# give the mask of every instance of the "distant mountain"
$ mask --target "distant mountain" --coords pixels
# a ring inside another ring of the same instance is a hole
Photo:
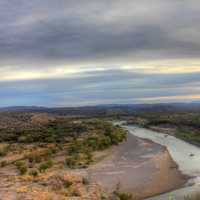
[[[17,112],[30,111],[28,112],[33,111],[38,111],[47,110],[49,109],[44,107],[30,106],[12,106],[10,107],[4,107],[0,108],[0,112]]]
[[[49,108],[45,107],[29,106],[19,106],[0,108],[0,112],[43,112],[60,114],[64,115],[95,116],[99,116],[120,115],[129,115],[139,111],[153,111],[155,110],[160,111],[181,110],[179,111],[190,110],[200,112],[200,102],[193,102],[189,103],[169,103],[147,104],[117,104],[99,105],[93,106],[71,107],[59,107]]]

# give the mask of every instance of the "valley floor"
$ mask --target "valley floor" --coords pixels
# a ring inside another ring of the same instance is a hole
[[[87,169],[87,173],[90,178],[91,179],[97,182],[101,185],[106,189],[110,191],[115,190],[117,186],[124,192],[135,194],[142,197],[147,197],[166,192],[178,188],[182,186],[186,183],[186,177],[180,173],[176,164],[171,157],[166,148],[160,145],[148,140],[141,139],[129,134],[127,140],[119,145],[111,149],[107,158],[97,164],[92,166]]]
[[[15,167],[11,166],[0,168],[0,200],[17,200],[15,199],[47,200],[49,196],[56,200],[68,195],[65,192],[70,180],[73,184],[67,192],[73,194],[79,194],[79,199],[83,199],[84,195],[88,199],[92,200],[96,199],[100,200],[102,194],[108,194],[117,189],[119,189],[123,192],[131,193],[142,197],[148,197],[163,193],[180,187],[184,185],[187,178],[180,173],[176,164],[172,159],[166,148],[149,140],[139,138],[135,136],[128,134],[127,140],[118,145],[106,150],[95,152],[95,158],[96,162],[90,165],[89,168],[75,169],[64,169],[62,163],[56,164],[50,169],[36,177],[33,177],[29,175],[20,176],[19,177]],[[59,161],[62,157],[57,156],[53,161],[59,163]],[[89,184],[81,177],[87,177]],[[63,199],[71,199],[66,197]]]

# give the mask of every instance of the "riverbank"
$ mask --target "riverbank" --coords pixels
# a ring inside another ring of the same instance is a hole
[[[183,128],[179,130],[177,127],[173,127],[173,126],[170,128],[166,128],[158,125],[156,126],[148,126],[147,128],[153,131],[155,131],[161,133],[162,133],[176,137],[180,139],[198,147],[200,147],[199,138],[196,138],[191,135],[195,135],[193,134],[199,135],[193,132],[195,132],[195,129],[190,128],[186,127],[185,126],[185,131]]]
[[[166,148],[149,140],[139,138],[130,134],[128,134],[127,140],[119,145],[109,150],[108,155],[105,159],[98,163],[90,167],[87,170],[88,177],[93,181],[96,182],[109,191],[114,191],[118,186],[124,192],[132,193],[133,194],[144,198],[152,196],[173,190],[182,187],[187,181],[185,176],[181,174],[175,162],[174,162]]]
[[[171,112],[162,112],[153,111],[155,112],[148,113],[144,113],[140,115],[134,116],[126,119],[127,125],[138,125],[138,126],[150,129],[154,131],[163,133],[174,136],[187,142],[196,146],[200,147],[200,131],[199,114],[195,112],[196,113],[191,113],[185,112],[187,113]]]

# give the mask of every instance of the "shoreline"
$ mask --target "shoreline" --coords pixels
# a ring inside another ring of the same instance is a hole
[[[190,139],[185,139],[184,137],[178,136],[176,134],[176,127],[175,129],[173,125],[170,125],[172,126],[167,128],[163,127],[162,127],[158,125],[143,126],[143,125],[136,123],[127,123],[127,125],[133,125],[143,128],[154,131],[157,131],[155,132],[166,134],[166,136],[173,136],[181,140],[197,147],[200,147],[200,144],[194,141],[188,140]]]
[[[143,127],[148,129],[154,131],[156,131],[156,132],[165,134],[176,137],[176,138],[181,139],[181,140],[186,142],[197,147],[200,147],[200,144],[196,142],[188,140],[189,139],[185,139],[182,137],[178,137],[176,134],[174,129],[171,129],[170,131],[167,129],[157,126],[151,126],[147,127]]]
[[[189,176],[182,174],[177,164],[172,158],[170,154],[167,149],[163,152],[163,153],[158,156],[157,156],[154,158],[153,159],[155,163],[159,163],[160,167],[161,165],[161,170],[159,171],[158,172],[154,182],[155,183],[151,183],[151,184],[155,184],[155,188],[153,185],[151,185],[151,192],[155,189],[159,182],[159,184],[162,184],[163,182],[166,184],[162,185],[164,186],[160,185],[159,186],[163,192],[160,192],[160,189],[157,188],[157,189],[153,195],[147,196],[144,197],[147,198],[148,198],[167,193],[184,187],[187,182],[189,178]],[[174,173],[166,173],[170,171],[168,170],[172,168],[173,172]],[[157,178],[157,182],[156,180]]]
[[[107,157],[103,160],[91,166],[87,171],[88,176],[91,180],[96,182],[101,185],[105,189],[111,192],[115,190],[118,184],[120,184],[120,188],[122,192],[127,192],[137,196],[144,198],[150,197],[168,192],[183,187],[187,181],[188,177],[184,175],[179,171],[178,166],[172,158],[168,151],[166,147],[149,140],[140,138],[133,135],[129,133],[126,141],[108,151]]]

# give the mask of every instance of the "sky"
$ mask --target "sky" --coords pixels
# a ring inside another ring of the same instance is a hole
[[[28,106],[32,105],[53,107],[76,106],[104,104],[164,103],[169,102],[183,102],[200,101],[200,0],[194,0],[106,0],[36,0],[32,1],[22,0],[0,0],[0,107],[11,106]]]

